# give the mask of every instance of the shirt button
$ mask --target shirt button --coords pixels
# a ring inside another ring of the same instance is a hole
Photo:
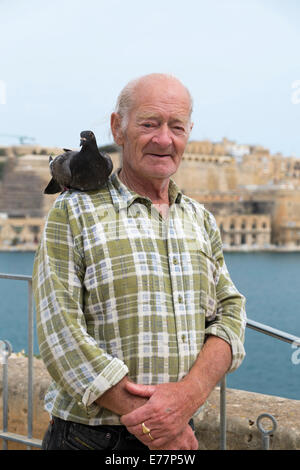
[[[178,301],[179,303],[183,303],[183,298],[180,294],[178,297]]]
[[[173,262],[175,265],[178,264],[178,261],[176,257],[174,257],[173,260]]]
[[[182,342],[185,343],[186,341],[186,335],[183,334],[182,337]]]

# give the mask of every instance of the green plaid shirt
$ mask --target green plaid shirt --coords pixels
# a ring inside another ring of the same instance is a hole
[[[213,216],[200,204],[182,194],[172,180],[169,187],[170,207],[168,217],[163,219],[149,199],[140,196],[123,185],[115,172],[104,189],[89,192],[67,191],[58,197],[48,215],[42,239],[35,258],[33,280],[37,314],[37,325],[40,353],[53,381],[45,399],[45,406],[49,413],[62,419],[94,425],[103,424],[120,424],[119,417],[110,411],[97,405],[94,401],[127,374],[135,383],[156,384],[181,380],[189,371],[204,343],[206,335],[215,335],[228,342],[232,349],[231,371],[236,369],[244,359],[245,300],[232,283],[224,261],[220,236]]]

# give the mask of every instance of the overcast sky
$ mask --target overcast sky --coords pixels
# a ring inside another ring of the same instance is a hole
[[[146,2],[139,0],[0,0],[0,144],[17,144],[17,139],[2,137],[7,134],[35,137],[37,144],[78,147],[80,130],[91,129],[96,133],[99,145],[113,141],[109,131],[109,118],[120,90],[131,79],[150,72],[166,72],[174,74],[188,86],[194,99],[194,128],[190,140],[208,139],[219,142],[224,136],[241,144],[258,144],[287,156],[291,155],[300,156],[300,0],[153,0]]]

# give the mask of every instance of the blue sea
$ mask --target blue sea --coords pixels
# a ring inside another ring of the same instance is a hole
[[[232,278],[239,290],[247,297],[247,316],[251,319],[268,325],[300,337],[300,253],[255,252],[257,253],[225,253],[226,262]],[[300,399],[300,354],[290,345],[247,328],[246,333],[245,347],[247,355],[241,367],[236,371],[228,375],[227,382],[228,387],[295,399]],[[0,339],[9,340],[15,352],[27,349],[27,283],[23,281],[11,281],[0,279]],[[34,257],[34,252],[0,252],[0,273],[31,275]],[[39,354],[37,343],[35,341],[34,353]]]

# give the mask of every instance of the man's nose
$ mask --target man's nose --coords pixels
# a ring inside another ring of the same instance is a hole
[[[172,144],[172,134],[167,124],[164,124],[158,128],[153,137],[152,141],[162,147],[167,147]]]

